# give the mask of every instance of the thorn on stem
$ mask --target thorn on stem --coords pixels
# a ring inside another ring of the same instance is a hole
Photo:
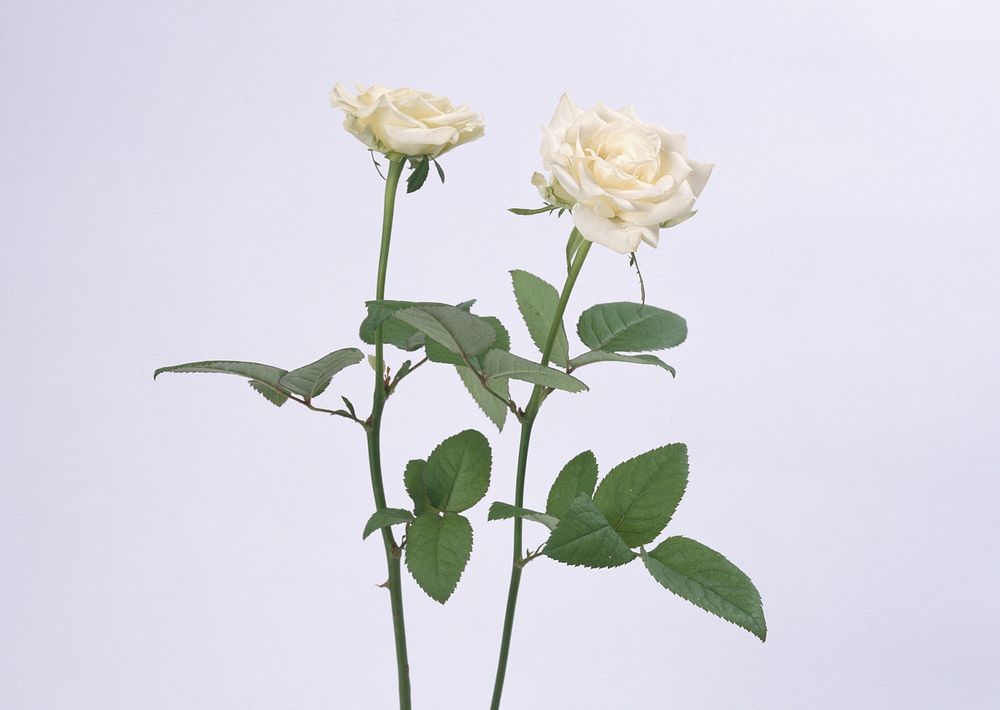
[[[644,305],[646,295],[643,277],[641,273],[636,253],[632,252],[629,256],[629,266],[635,268],[640,284],[641,304]]]

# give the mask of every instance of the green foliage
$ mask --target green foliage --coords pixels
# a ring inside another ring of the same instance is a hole
[[[417,305],[413,302],[382,300],[366,302],[368,312],[360,327],[359,335],[361,340],[368,344],[374,345],[378,328],[381,324],[383,342],[406,351],[415,351],[424,345],[424,335],[408,325],[391,317],[397,310]]]
[[[279,388],[279,378],[288,372],[283,369],[268,365],[250,362],[238,361],[201,361],[160,368],[154,371],[154,381],[161,373],[212,373],[231,374],[262,382],[275,388]]]
[[[364,528],[363,535],[364,540],[374,531],[383,528],[402,523],[408,523],[414,519],[413,514],[406,510],[395,508],[386,508],[374,513],[367,522]]]
[[[526,359],[501,350],[490,350],[483,359],[483,373],[489,378],[510,378],[570,392],[580,392],[588,389],[584,383],[572,376],[558,370],[535,363]]]
[[[431,598],[443,604],[452,594],[470,557],[473,541],[471,524],[465,517],[455,513],[440,514],[430,511],[417,516],[409,526],[405,548],[405,563],[415,581]]]
[[[413,169],[406,182],[407,188],[406,192],[411,193],[420,189],[424,184],[429,173],[429,163],[430,161],[428,156],[422,156],[418,158],[410,158],[410,164]]]
[[[656,356],[647,354],[629,355],[596,350],[592,350],[570,360],[569,366],[574,369],[590,364],[601,362],[614,362],[655,365],[662,368],[672,375],[676,377],[676,370]]]
[[[453,352],[432,338],[426,338],[426,352],[428,359],[434,362],[464,366],[465,362],[462,356]],[[494,329],[495,339],[492,345],[493,349],[510,350],[510,337],[507,330],[500,320],[492,316],[480,316],[475,316],[488,323]],[[470,362],[478,366],[478,359],[473,355],[469,355]]]
[[[445,175],[444,171],[442,167],[438,161],[431,159],[435,167],[440,180],[442,184],[445,182]]]
[[[481,354],[487,350],[498,337],[494,328],[489,322],[457,307],[442,305],[419,305],[398,310],[393,314],[394,318],[414,328],[425,336],[438,342],[453,353],[468,356]]]
[[[553,531],[559,522],[557,517],[543,513],[501,502],[494,502],[489,509],[487,519],[491,521],[520,517],[530,521],[539,523],[544,525]]]
[[[392,317],[396,311],[415,306],[444,306],[448,304],[391,300],[374,300],[366,302],[367,314],[360,327],[360,339],[365,343],[374,345],[376,332],[379,326],[382,326],[383,342],[406,351],[414,351],[424,346],[425,341],[424,335],[411,326]],[[468,311],[475,301],[467,301],[455,307]]]
[[[395,376],[394,381],[397,382],[401,380],[407,376],[412,368],[412,360],[405,360],[399,367],[397,371]]]
[[[559,295],[555,288],[540,278],[528,272],[514,269],[511,274],[515,298],[532,340],[541,353],[544,349],[545,344],[558,307]],[[550,355],[551,362],[564,367],[568,360],[568,342],[564,326],[561,321]]]
[[[434,509],[426,490],[425,480],[426,460],[420,459],[414,459],[407,463],[404,473],[404,488],[414,504],[414,513],[418,516],[429,510]]]
[[[668,538],[651,551],[642,553],[643,562],[650,573],[662,586],[699,607],[749,631],[762,641],[766,640],[766,624],[759,593],[748,576],[719,553],[691,539],[678,536]]]
[[[516,215],[522,216],[526,216],[546,213],[561,209],[560,207],[553,205],[546,205],[542,207],[530,209],[528,208],[508,208],[508,211]]]
[[[279,379],[279,385],[286,390],[310,399],[320,395],[325,391],[334,375],[346,367],[356,364],[364,359],[364,354],[356,348],[346,348],[335,351],[308,365],[288,372]]]
[[[660,350],[673,347],[683,342],[687,334],[687,326],[683,318],[671,312],[651,306],[627,302],[618,302],[592,306],[582,313],[578,322],[577,331],[582,342],[593,350],[613,352],[640,352]]]
[[[433,361],[448,362],[456,365],[456,370],[466,389],[483,413],[502,431],[510,407],[488,391],[476,373],[469,367],[465,365],[461,357],[453,353],[431,339],[427,339],[428,358]],[[492,326],[496,335],[493,348],[504,350],[510,350],[510,337],[508,331],[497,318],[490,316],[480,317]],[[510,400],[509,383],[507,378],[498,377],[489,383],[490,389],[505,400]],[[481,369],[480,357],[468,355],[470,364]]]
[[[685,490],[688,474],[687,445],[677,443],[657,448],[626,461],[613,468],[601,482],[594,495],[593,504],[605,517],[614,529],[631,548],[647,544],[656,538],[670,520]]]
[[[495,349],[509,351],[511,344],[509,333],[507,329],[499,319],[493,316],[478,316],[493,327],[495,334],[495,341],[490,345],[491,349]]]
[[[581,453],[569,461],[558,474],[549,492],[545,511],[549,515],[558,518],[562,517],[573,502],[583,493],[589,498],[593,495],[598,475],[598,464],[593,452],[588,450]]]
[[[244,361],[201,361],[160,368],[154,371],[154,379],[162,373],[222,373],[248,378],[250,386],[275,406],[281,407],[289,398],[290,391],[309,399],[322,393],[328,386],[333,376],[343,368],[361,361],[364,357],[363,353],[355,348],[347,348],[333,352],[315,362],[291,372],[274,366]]]
[[[569,507],[549,537],[543,553],[551,558],[571,565],[601,568],[620,566],[634,559],[635,555],[586,494],[581,494]]]
[[[488,391],[474,371],[466,366],[458,366],[456,370],[466,389],[484,414],[502,431],[505,422],[509,407]],[[509,383],[508,378],[498,377],[490,381],[491,390],[506,400],[510,400]]]
[[[460,512],[471,507],[483,498],[489,486],[491,466],[491,449],[486,437],[476,430],[466,430],[444,440],[429,456],[423,477],[430,502],[438,510],[450,512]]]
[[[281,407],[289,398],[287,394],[265,383],[258,380],[251,380],[249,383],[252,388],[259,393],[266,399],[277,407]]]

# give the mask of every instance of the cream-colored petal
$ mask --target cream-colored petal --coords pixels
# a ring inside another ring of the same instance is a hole
[[[683,156],[687,156],[687,145],[686,136],[682,134],[672,132],[662,126],[650,125],[649,127],[659,135],[664,150],[678,153]]]
[[[483,116],[467,109],[461,110],[456,109],[451,111],[438,113],[421,119],[424,124],[430,126],[434,127],[442,125],[456,125],[470,123],[483,123]]]
[[[531,178],[531,183],[539,193],[543,200],[547,200],[550,188],[548,180],[542,173],[534,172]]]
[[[685,183],[680,185],[674,195],[667,199],[653,205],[647,210],[626,216],[623,214],[623,219],[648,226],[658,225],[686,213],[693,207],[696,198],[688,185]]]
[[[356,110],[359,105],[357,97],[349,92],[341,83],[337,83],[331,93],[331,103],[334,108],[338,108],[350,112]]]
[[[628,105],[620,110],[620,113],[627,117],[631,121],[640,124],[642,123],[632,105]]]
[[[700,195],[714,168],[714,164],[710,163],[701,163],[688,159],[688,163],[692,167],[692,171],[688,178],[688,182],[696,198]]]
[[[575,178],[561,165],[553,165],[551,170],[554,180],[558,181],[565,192],[571,197],[573,202],[577,202],[587,198],[588,195],[583,191]]]
[[[555,112],[547,127],[558,133],[564,133],[569,126],[582,112],[571,98],[568,93],[563,93],[560,99]]]
[[[458,142],[456,145],[467,143],[479,139],[485,135],[485,126],[481,120],[474,124],[463,126],[460,130],[460,137]]]
[[[655,246],[657,236],[657,232],[650,228],[633,225],[602,217],[583,205],[576,205],[572,211],[574,224],[582,236],[589,241],[600,244],[622,254],[633,253],[644,240]]]
[[[388,150],[379,140],[374,134],[370,126],[367,126],[357,120],[355,116],[349,114],[344,119],[343,126],[347,131],[356,137],[366,146],[370,149],[380,152],[385,152]]]
[[[674,184],[680,185],[686,181],[692,172],[692,168],[686,158],[681,154],[674,152],[670,152],[661,158],[661,170],[665,175],[669,175],[673,180]]]
[[[542,158],[543,166],[546,170],[550,170],[560,151],[561,146],[563,146],[564,133],[555,130],[547,126],[542,128],[542,141],[540,150]]]
[[[435,157],[449,147],[457,142],[459,135],[458,131],[452,127],[443,127],[432,129],[384,125],[383,129],[387,138],[386,143],[392,150],[408,156],[418,156],[427,155]]]
[[[576,118],[566,131],[566,142],[577,143],[580,153],[585,148],[597,149],[595,143],[601,131],[607,124],[598,113],[593,109],[582,113]]]

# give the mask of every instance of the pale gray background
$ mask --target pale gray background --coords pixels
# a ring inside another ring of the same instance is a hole
[[[373,285],[382,182],[327,100],[335,81],[413,85],[446,94],[486,113],[488,136],[445,158],[448,180],[400,200],[388,291],[395,297],[455,301],[474,297],[511,326],[517,351],[533,353],[510,296],[507,269],[519,267],[560,281],[567,219],[513,217],[504,208],[539,203],[527,179],[539,165],[539,130],[566,89],[583,105],[633,103],[643,118],[688,133],[692,156],[718,163],[696,219],[641,253],[650,301],[687,316],[691,339],[666,358],[679,368],[676,381],[653,369],[610,365],[582,371],[592,393],[554,396],[536,429],[527,500],[539,506],[554,471],[579,450],[592,446],[603,468],[655,445],[684,440],[691,448],[691,486],[670,529],[713,545],[751,573],[764,596],[771,637],[766,645],[671,596],[636,566],[600,573],[539,561],[526,571],[505,706],[512,709],[990,708],[1000,692],[998,534],[1000,251],[997,240],[1000,15],[994,2],[678,3],[268,3],[231,2],[3,2],[0,6],[0,231],[3,405],[0,411],[0,708],[390,709],[394,674],[380,543],[359,536],[372,507],[360,429],[292,407],[274,409],[234,378],[187,375],[151,380],[154,366],[210,357],[255,359],[291,367],[351,344]],[[442,608],[405,579],[416,708],[485,708],[492,679],[507,572],[509,526],[485,523],[485,506],[475,509],[476,549],[457,594]],[[424,370],[403,386],[385,418],[390,501],[402,504],[401,465],[468,425],[491,433],[497,459],[490,499],[511,499],[516,427],[496,436],[446,368]],[[638,298],[636,280],[621,257],[595,247],[567,316],[595,302]],[[362,365],[340,376],[336,387],[367,408],[368,370]]]

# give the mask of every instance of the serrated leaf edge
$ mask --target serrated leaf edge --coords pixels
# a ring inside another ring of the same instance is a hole
[[[704,585],[666,565],[659,560],[653,557],[642,547],[639,555],[645,567],[655,582],[675,596],[692,605],[716,617],[750,633],[762,642],[766,641],[767,631],[766,618],[763,612],[763,603],[758,590],[749,575],[720,553],[712,548],[708,548],[731,564],[747,578],[756,593],[761,615],[762,633],[750,629],[722,616],[716,612],[680,595],[657,580],[649,568],[648,560],[650,559],[657,564],[669,569],[674,573],[704,588]],[[749,612],[731,601],[722,597],[716,592],[708,590],[731,606],[735,607],[749,616],[753,616],[753,613]],[[680,538],[695,542],[705,547],[709,546],[684,536],[671,536],[668,540],[672,538]]]
[[[464,560],[453,587],[443,599],[439,599],[432,595],[431,593],[417,577],[409,566],[408,555],[405,556],[404,562],[411,576],[428,597],[443,605],[451,598],[458,586],[471,559],[471,554],[474,547],[475,535],[474,530],[468,518],[460,513],[446,513],[463,519],[468,526],[470,534],[470,544],[468,553]],[[430,513],[424,513],[423,515],[432,514]],[[434,515],[438,515],[435,511]],[[437,517],[444,517],[440,515]]]

